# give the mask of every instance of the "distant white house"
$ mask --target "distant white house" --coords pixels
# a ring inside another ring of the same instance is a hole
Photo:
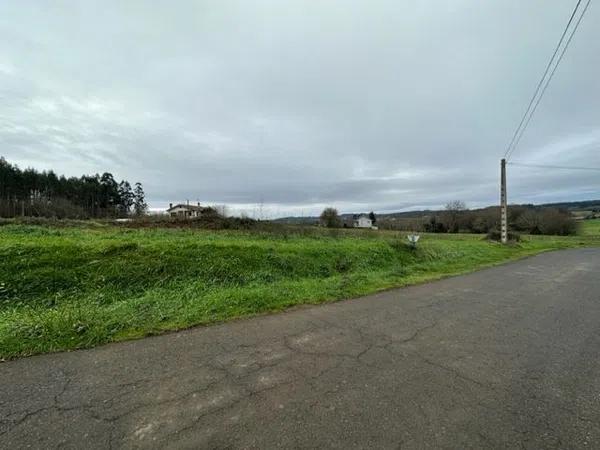
[[[202,213],[205,208],[201,207],[199,202],[197,205],[183,204],[178,204],[174,205],[171,203],[169,208],[167,209],[167,213],[172,217],[192,218],[201,216]]]
[[[360,214],[360,215],[355,216],[353,222],[353,226],[356,228],[364,228],[377,229],[377,227],[373,225],[373,221],[372,220],[368,215],[364,214]]]

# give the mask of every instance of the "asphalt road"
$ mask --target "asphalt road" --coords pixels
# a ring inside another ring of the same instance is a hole
[[[109,448],[453,448],[600,448],[600,249],[583,249],[550,253],[472,274],[328,305],[298,309],[283,313],[82,351],[34,357],[0,364],[0,449],[60,447],[78,449]]]

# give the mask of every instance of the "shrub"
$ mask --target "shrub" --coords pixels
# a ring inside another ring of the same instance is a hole
[[[336,228],[341,226],[342,222],[336,209],[331,207],[329,207],[324,209],[320,216],[320,220],[323,225],[329,228]]]
[[[572,235],[576,233],[576,225],[575,221],[568,212],[553,208],[551,209],[545,209],[541,211],[539,229],[542,234],[555,235]]]
[[[559,235],[571,235],[576,233],[576,222],[569,212],[555,208],[545,208],[536,210],[532,209],[523,210],[514,220],[513,223],[514,228],[520,231],[530,234]]]
[[[488,240],[499,241],[501,240],[501,234],[499,230],[497,229],[491,229],[487,234],[487,238]],[[521,239],[520,234],[512,231],[509,231],[507,236],[509,241],[515,242],[519,242]]]
[[[527,210],[520,215],[516,220],[514,226],[519,230],[525,231],[531,234],[541,234],[541,214],[537,211],[531,210]]]

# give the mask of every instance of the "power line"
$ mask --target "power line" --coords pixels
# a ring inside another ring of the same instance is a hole
[[[583,170],[600,171],[600,167],[598,168],[594,167],[572,166],[547,165],[539,164],[534,164],[514,162],[508,162],[506,163],[515,166],[530,167],[537,168],[554,169],[577,170]]]
[[[553,77],[568,48],[570,43],[580,24],[592,0],[588,0],[571,33],[558,59],[545,83],[543,88],[518,135],[512,147],[505,156],[508,161],[520,141],[535,112],[549,85],[549,84]]]
[[[591,0],[588,0],[571,33],[563,49],[538,98],[526,121],[517,138],[512,149],[508,154],[507,159],[511,157],[514,150],[520,141],[529,123],[550,83],[561,61],[567,50],[572,39],[578,28],[581,21],[587,10]]]
[[[566,34],[579,7],[582,0],[578,0],[576,5],[562,34],[540,80],[537,85],[533,95],[530,100],[526,110],[518,125],[506,150],[504,158],[507,157],[524,122],[538,94],[543,83],[563,41]]]
[[[543,82],[554,59],[575,16],[581,2],[581,0],[578,1],[574,9],[552,56],[540,81],[524,115],[505,153],[505,159],[509,159],[520,141],[551,81],[568,48],[570,43],[580,24],[592,0],[587,1],[585,6],[570,34],[552,70],[544,83]],[[531,107],[537,95],[537,99],[532,109]],[[544,84],[540,93],[539,89],[542,83]]]

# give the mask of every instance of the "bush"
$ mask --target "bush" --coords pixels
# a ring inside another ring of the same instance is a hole
[[[532,210],[527,210],[520,215],[515,221],[515,227],[519,230],[525,231],[531,234],[542,234],[541,227],[541,221],[542,223],[541,215],[538,211]]]
[[[491,230],[487,233],[487,238],[488,240],[499,241],[501,240],[501,234],[499,230],[495,229]],[[520,234],[509,230],[508,235],[508,241],[517,242],[518,242],[522,239],[521,238]]]
[[[259,228],[263,224],[259,221],[246,217],[223,217],[215,211],[204,214],[199,217],[190,218],[172,217],[164,215],[160,216],[144,216],[125,222],[119,222],[118,225],[129,228],[195,228],[215,230],[247,230]]]
[[[338,212],[335,208],[329,207],[324,209],[320,216],[320,220],[323,225],[329,228],[336,228],[341,227],[342,223],[341,219],[339,216]]]
[[[430,219],[424,225],[424,231],[428,232],[437,233],[447,232],[448,228],[446,227],[442,221],[438,220],[438,218],[434,215],[430,217]]]
[[[546,208],[542,209],[529,209],[522,211],[520,215],[514,219],[513,225],[515,229],[530,234],[559,235],[572,235],[576,233],[576,223],[570,212],[554,208]]]
[[[555,235],[572,235],[576,233],[576,223],[572,216],[567,212],[552,208],[543,210],[540,214],[541,215],[539,229],[542,234]]]

